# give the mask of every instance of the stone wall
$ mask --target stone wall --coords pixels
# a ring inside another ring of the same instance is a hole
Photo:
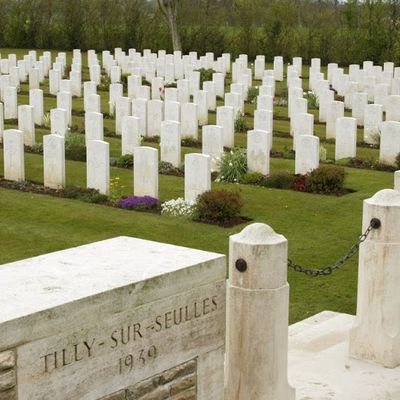
[[[110,395],[102,398],[101,400],[162,400],[166,399],[175,400],[197,400],[197,363],[195,359],[190,361],[177,366],[127,388]]]
[[[15,368],[16,364],[15,359],[15,354],[13,350],[8,351],[0,352],[0,400],[16,400],[16,373]]]

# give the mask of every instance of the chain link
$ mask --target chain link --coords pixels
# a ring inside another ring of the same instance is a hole
[[[324,276],[331,275],[335,271],[343,267],[358,251],[361,243],[363,243],[367,238],[369,234],[373,229],[378,229],[380,226],[380,221],[377,226],[377,219],[372,219],[368,227],[364,233],[360,235],[356,243],[350,248],[349,252],[340,259],[334,264],[321,269],[315,269],[302,266],[293,262],[292,260],[288,259],[288,268],[290,268],[297,272],[303,273],[311,277]]]

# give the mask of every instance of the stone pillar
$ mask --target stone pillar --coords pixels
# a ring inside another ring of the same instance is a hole
[[[378,218],[381,222],[381,227],[370,232],[369,236],[360,246],[358,277],[357,314],[354,325],[350,331],[349,344],[350,356],[360,359],[374,361],[390,368],[394,368],[400,365],[400,272],[399,264],[400,256],[400,232],[399,228],[400,214],[400,191],[386,189],[378,192],[372,198],[364,200],[363,215],[363,232],[368,227],[372,218]]]
[[[295,390],[288,385],[287,374],[288,350],[288,326],[289,286],[287,282],[287,241],[285,237],[276,233],[268,225],[256,223],[246,227],[243,231],[230,237],[229,264],[229,277],[227,285],[227,307],[225,381],[225,400],[295,400]]]
[[[44,185],[51,188],[58,189],[65,187],[65,140],[64,136],[56,135],[43,135],[43,149],[44,171]]]

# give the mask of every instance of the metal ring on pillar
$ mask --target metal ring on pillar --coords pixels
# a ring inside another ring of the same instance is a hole
[[[240,272],[245,272],[247,269],[247,264],[245,260],[243,259],[237,259],[235,263],[236,269]]]
[[[370,222],[370,224],[373,230],[374,229],[379,229],[381,226],[381,221],[377,218],[372,218]]]

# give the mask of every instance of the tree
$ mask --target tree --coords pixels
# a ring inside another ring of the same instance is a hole
[[[178,50],[182,50],[180,37],[177,24],[178,8],[180,0],[157,0],[160,9],[168,25],[171,34],[173,47],[174,51]]]

